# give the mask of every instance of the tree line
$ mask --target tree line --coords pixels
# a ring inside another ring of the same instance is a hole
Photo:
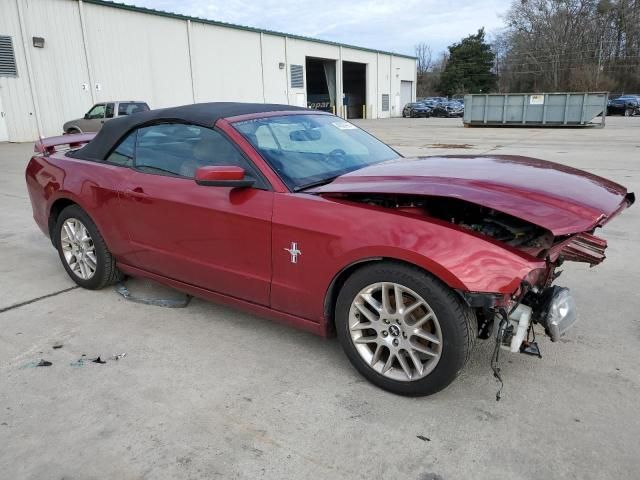
[[[470,93],[545,91],[608,91],[618,93],[640,93],[640,0],[514,0],[505,17],[505,28],[489,41],[483,29],[448,47],[447,51],[435,56],[428,44],[422,43],[415,46],[418,78],[417,93],[419,97],[440,94],[449,96]]]

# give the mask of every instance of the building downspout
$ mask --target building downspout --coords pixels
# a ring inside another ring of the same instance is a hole
[[[372,113],[372,118],[380,118],[379,105],[380,98],[379,87],[379,52],[376,52],[376,97],[374,105],[376,105],[375,106]]]
[[[264,33],[260,31],[260,59],[261,77],[262,93],[263,103],[266,103],[265,82],[264,71],[263,44]]]
[[[289,73],[288,50],[288,38],[289,37],[285,36],[285,46],[284,50],[285,56],[285,89],[287,100],[287,104],[290,105],[289,86]]]
[[[89,78],[89,87],[91,98],[92,104],[96,104],[96,98],[94,89],[95,85],[91,67],[90,57],[87,38],[86,31],[83,7],[83,0],[78,0],[78,6],[81,31],[83,45],[83,49],[85,60],[88,78]]]
[[[345,113],[344,99],[343,80],[343,60],[342,47],[340,44],[339,49],[339,70],[340,72],[339,79],[340,77],[339,88],[340,93],[339,98],[339,116],[343,118],[347,118],[347,115]]]
[[[32,68],[29,46],[27,39],[27,35],[22,8],[22,0],[15,0],[18,15],[22,41],[27,69],[27,74],[30,91],[31,94],[32,104],[35,116],[37,132],[39,138],[43,138],[43,131],[41,123],[40,113],[35,89],[34,78]]]
[[[193,57],[192,48],[193,48],[192,43],[192,27],[191,20],[187,19],[187,29],[188,51],[189,60],[190,76],[191,83],[192,99],[193,103],[196,103],[196,99],[197,97],[193,70],[193,66],[192,55]]]

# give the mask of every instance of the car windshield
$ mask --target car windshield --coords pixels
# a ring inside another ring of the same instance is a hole
[[[400,157],[400,155],[386,145],[352,124],[332,115],[312,114],[279,116],[256,119],[234,123],[234,127],[241,132],[278,174],[291,190],[297,191],[330,182],[338,176],[367,166]]]

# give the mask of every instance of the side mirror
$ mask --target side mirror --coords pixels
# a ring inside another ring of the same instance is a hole
[[[89,113],[87,113],[84,115],[84,119],[86,120],[90,119],[90,117]]]
[[[216,186],[238,188],[247,187],[251,187],[255,181],[250,179],[245,179],[245,172],[243,168],[235,166],[203,166],[196,170],[194,179],[197,184],[203,186]]]

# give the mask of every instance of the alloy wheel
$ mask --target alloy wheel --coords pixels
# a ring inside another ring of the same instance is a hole
[[[95,247],[93,240],[85,225],[79,220],[75,218],[68,218],[63,224],[61,229],[60,240],[63,254],[66,262],[72,272],[78,277],[83,280],[89,280],[94,276],[97,268],[97,261]]]
[[[425,377],[431,373],[441,358],[443,339],[441,329],[434,311],[422,297],[412,290],[398,283],[386,282],[378,282],[370,285],[361,290],[354,298],[349,313],[349,334],[359,355],[373,370],[388,378],[399,381],[414,381]]]

